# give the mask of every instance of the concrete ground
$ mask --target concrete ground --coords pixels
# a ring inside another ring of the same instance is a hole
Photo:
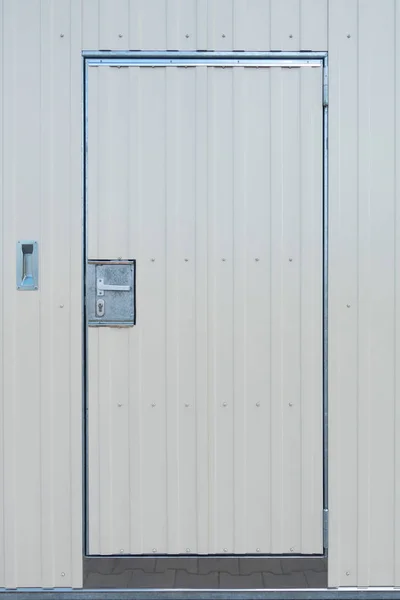
[[[293,588],[327,588],[327,560],[322,558],[307,558],[217,557],[121,557],[113,558],[84,558],[84,589],[105,588],[206,588],[210,589]]]

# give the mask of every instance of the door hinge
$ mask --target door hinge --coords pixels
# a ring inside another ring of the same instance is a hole
[[[323,107],[327,107],[328,105],[328,87],[327,83],[324,83],[323,88]]]
[[[324,509],[323,512],[323,545],[324,549],[328,549],[328,509]]]

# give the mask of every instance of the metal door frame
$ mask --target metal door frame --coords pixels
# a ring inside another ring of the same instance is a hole
[[[328,52],[254,52],[236,51],[228,52],[206,51],[86,51],[82,53],[83,63],[82,160],[82,187],[83,209],[82,217],[83,273],[82,297],[83,315],[83,346],[82,350],[83,370],[82,380],[83,412],[83,557],[97,556],[88,553],[89,515],[88,496],[88,420],[87,416],[88,366],[87,351],[88,327],[86,309],[86,292],[87,242],[87,166],[88,144],[88,70],[90,66],[193,66],[247,66],[266,67],[283,66],[287,68],[319,64],[323,70],[323,83],[321,91],[321,105],[323,121],[323,164],[322,215],[323,264],[322,283],[323,302],[322,313],[322,351],[323,387],[322,391],[323,425],[323,554],[311,555],[289,555],[299,559],[311,556],[320,558],[328,556],[328,373]],[[267,554],[262,557],[284,558],[288,555]],[[157,558],[182,557],[182,555],[157,555]],[[223,557],[240,557],[244,555],[231,554]],[[150,555],[125,555],[131,557],[144,557]],[[103,557],[112,559],[112,554]],[[260,559],[261,555],[253,555]],[[208,555],[215,557],[219,555]]]

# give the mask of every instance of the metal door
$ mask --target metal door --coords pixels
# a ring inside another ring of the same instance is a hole
[[[88,549],[90,554],[309,554],[322,552],[322,99],[322,70],[319,64],[288,68],[282,64],[159,64],[99,64],[88,67],[86,200],[87,204],[87,302],[88,520]]]

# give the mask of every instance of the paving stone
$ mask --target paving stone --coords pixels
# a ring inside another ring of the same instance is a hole
[[[84,573],[90,574],[91,572],[105,574],[112,573],[117,559],[113,558],[105,557],[96,558],[85,558],[83,562],[83,569]]]
[[[307,581],[310,588],[327,588],[327,572],[325,571],[318,572],[314,571],[305,571],[305,576]]]
[[[121,573],[127,569],[134,570],[142,570],[145,572],[154,572],[156,564],[156,558],[140,557],[122,557],[120,558],[116,558],[114,566],[113,573]]]
[[[190,573],[198,573],[198,561],[197,557],[163,557],[156,560],[155,572],[163,572],[169,569],[180,570],[184,570]]]
[[[311,570],[316,571],[327,571],[327,566],[326,559],[317,557],[315,558],[304,558],[300,557],[294,558],[286,557],[281,559],[283,573],[299,572]]]
[[[175,574],[175,570],[170,569],[160,573],[147,573],[142,570],[137,570],[131,571],[131,576],[129,580],[129,587],[132,588],[170,588],[174,587]]]
[[[239,564],[240,574],[250,574],[260,572],[267,572],[275,574],[282,574],[281,560],[277,558],[268,558],[270,557],[260,558],[246,557],[239,559]]]
[[[204,575],[197,574],[193,574],[183,570],[176,571],[175,588],[190,588],[215,589],[219,587],[219,582],[218,573],[202,574]]]
[[[214,572],[223,572],[233,574],[239,574],[239,558],[223,557],[202,557],[198,559],[198,570],[199,574],[206,574]]]
[[[225,573],[220,573],[220,589],[263,589],[263,579],[261,573],[255,573],[248,575],[233,575]]]
[[[264,587],[268,589],[275,588],[307,588],[308,584],[304,573],[296,572],[298,573],[284,574],[279,574],[263,573],[263,579]]]
[[[90,572],[87,577],[84,585],[85,589],[112,588],[126,588],[130,587],[129,582],[133,572],[128,570],[124,572],[119,574],[104,574],[100,573]]]

